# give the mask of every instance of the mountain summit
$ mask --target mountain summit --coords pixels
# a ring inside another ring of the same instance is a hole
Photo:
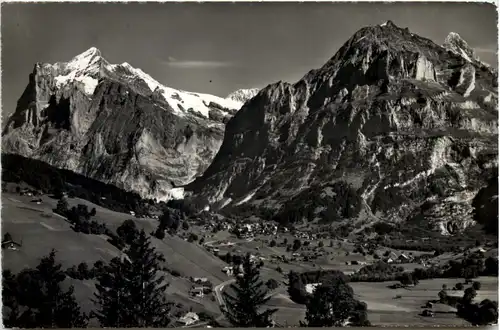
[[[450,32],[446,38],[443,47],[463,57],[470,62],[475,61],[480,62],[479,57],[475,53],[473,49],[469,47],[469,46],[465,40],[463,40],[459,34],[454,32]]]
[[[235,91],[227,96],[226,99],[230,99],[236,101],[245,103],[246,102],[250,99],[254,97],[259,92],[259,88],[254,88],[250,89],[240,89],[236,91]]]
[[[44,161],[58,168],[71,170],[77,173],[139,193],[144,197],[165,200],[174,197],[182,197],[181,191],[175,187],[188,183],[205,170],[221,145],[224,131],[224,124],[242,106],[243,102],[210,95],[183,91],[164,86],[143,71],[127,63],[110,64],[96,47],[92,47],[69,61],[54,64],[37,63],[29,78],[29,82],[12,115],[8,119],[2,135],[2,152],[16,154]]]
[[[228,122],[223,143],[214,160],[202,176],[186,187],[187,191],[217,208],[244,208],[265,218],[273,218],[285,223],[301,221],[348,223],[351,227],[372,221],[408,221],[419,222],[445,233],[462,229],[473,224],[471,200],[488,178],[497,175],[497,77],[489,68],[446,49],[389,21],[385,24],[363,28],[354,34],[322,68],[311,71],[295,84],[280,82],[267,86],[253,98]]]

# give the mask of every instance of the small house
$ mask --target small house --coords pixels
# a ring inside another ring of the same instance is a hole
[[[208,282],[208,278],[202,277],[204,278],[199,278],[195,277],[194,279],[193,277],[193,282],[198,283],[204,283]]]
[[[434,317],[434,313],[430,310],[427,309],[422,312],[422,316],[429,317]]]
[[[192,312],[189,312],[179,319],[178,322],[184,325],[184,326],[188,326],[194,324],[199,321],[199,317],[196,313]]]
[[[404,253],[399,256],[398,261],[402,263],[407,263],[411,262],[413,258],[410,256],[405,255],[407,254],[404,254]]]
[[[14,250],[15,251],[20,250],[18,249],[22,246],[21,244],[11,240],[6,241],[2,242],[2,249]]]
[[[204,288],[202,287],[194,287],[190,292],[191,295],[195,297],[203,298],[204,294]]]
[[[227,266],[223,268],[222,271],[223,272],[228,276],[232,276],[233,274],[233,268],[228,266]]]

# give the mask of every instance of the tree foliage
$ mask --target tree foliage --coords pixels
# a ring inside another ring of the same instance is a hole
[[[3,270],[3,305],[10,311],[3,314],[5,327],[25,327],[60,328],[86,327],[88,320],[88,316],[81,312],[80,307],[75,299],[73,285],[66,292],[60,287],[66,276],[61,269],[61,265],[56,262],[55,257],[56,253],[53,249],[50,254],[42,259],[36,269],[26,269],[15,275],[8,270]]]
[[[169,312],[172,305],[165,299],[165,292],[167,285],[161,271],[161,264],[165,259],[151,246],[150,239],[142,229],[130,242],[130,246],[122,257],[112,259],[110,264],[104,267],[105,271],[98,276],[97,292],[95,296],[95,302],[98,307],[95,314],[102,327],[166,327],[169,322]]]
[[[366,326],[370,324],[367,318],[367,309],[366,304],[354,299],[354,294],[352,288],[346,283],[342,277],[332,277],[326,282],[316,287],[312,296],[307,303],[306,317],[307,325],[311,327],[337,327],[346,325],[346,323],[357,326]]]
[[[249,253],[243,259],[243,274],[237,276],[236,283],[230,286],[235,293],[234,296],[224,292],[225,304],[226,307],[224,313],[232,325],[236,327],[267,327],[272,325],[271,317],[278,309],[268,309],[260,311],[262,306],[271,298],[267,296],[267,290],[260,278],[260,270],[251,262]]]

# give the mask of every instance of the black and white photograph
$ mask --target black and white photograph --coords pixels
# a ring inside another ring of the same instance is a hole
[[[184,328],[455,327],[498,326],[498,212],[498,8],[495,2],[221,2],[1,2],[1,148],[2,328]]]

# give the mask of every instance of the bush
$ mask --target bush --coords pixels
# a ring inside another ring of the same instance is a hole
[[[496,323],[498,320],[498,303],[495,301],[491,301],[487,299],[478,304],[464,304],[458,305],[457,314],[459,317],[463,318],[468,321],[473,325],[477,326],[482,325],[490,325]]]
[[[295,251],[299,250],[301,246],[302,245],[300,240],[299,239],[295,239],[293,243],[292,250]]]
[[[473,283],[472,288],[477,291],[479,291],[481,288],[481,283],[476,281],[476,282]]]
[[[270,242],[270,247],[275,247],[277,243],[275,242],[277,241],[273,240]]]
[[[373,225],[373,229],[377,234],[382,235],[389,234],[393,232],[395,228],[394,226],[383,222],[379,222]]]
[[[159,239],[162,240],[165,236],[165,231],[159,228],[158,227],[154,233],[154,236]]]
[[[401,278],[400,280],[401,284],[405,285],[409,285],[413,284],[413,279],[410,273],[404,273]]]
[[[273,290],[279,287],[279,283],[274,279],[270,279],[265,283],[267,284],[265,284],[268,289]]]
[[[189,229],[189,225],[188,222],[184,221],[182,223],[182,228],[183,230],[187,230]]]
[[[470,287],[465,290],[464,295],[462,299],[465,304],[470,304],[474,299],[477,295],[476,291],[474,288]]]
[[[378,261],[372,264],[362,267],[359,271],[355,273],[350,276],[350,281],[355,282],[363,281],[374,282],[380,282],[397,280],[401,280],[401,276],[403,276],[404,270],[402,267],[397,267],[393,265],[385,263],[384,261]],[[413,278],[413,275],[404,275],[406,276],[410,276]],[[408,284],[413,283],[413,279],[410,283],[409,281]]]
[[[488,257],[485,261],[485,268],[483,274],[485,276],[498,276],[498,258],[490,257]]]
[[[165,270],[173,276],[176,277],[181,277],[181,273],[178,271],[174,269],[165,268]]]
[[[68,211],[69,205],[66,198],[61,198],[58,202],[55,210],[54,211],[54,212],[63,216],[67,216],[66,215]]]
[[[441,290],[438,294],[439,300],[441,303],[446,303],[448,296],[445,290]]]
[[[194,234],[195,233],[190,233],[188,237],[188,242],[190,242],[190,243],[198,241],[198,235]]]
[[[462,290],[464,289],[464,285],[461,283],[457,283],[455,286],[456,290]]]
[[[123,221],[123,223],[117,229],[117,233],[120,238],[127,244],[131,244],[132,242],[138,234],[138,230],[134,221],[130,219]]]

